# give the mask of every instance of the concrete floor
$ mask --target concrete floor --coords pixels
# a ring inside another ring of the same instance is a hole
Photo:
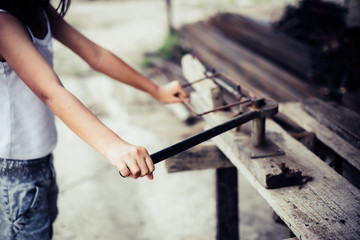
[[[99,239],[138,240],[204,240],[215,239],[216,220],[215,215],[215,170],[209,170],[167,174],[163,162],[156,165],[155,179],[151,182],[146,179],[134,180],[121,178],[113,167],[98,153],[76,136],[61,122],[57,121],[59,141],[54,153],[60,193],[58,206],[60,213],[55,224],[55,240],[92,240]],[[55,68],[66,87],[71,91],[106,124],[128,142],[147,147],[150,153],[158,150],[201,130],[202,123],[189,127],[172,115],[165,106],[160,104],[144,93],[114,82],[108,78],[93,71],[77,57],[54,41],[55,57]],[[166,35],[166,21],[164,1],[147,0],[147,1],[73,2],[66,19],[89,38],[111,50],[140,71],[139,66],[144,52],[157,50]],[[272,221],[272,210],[240,174],[239,179],[240,193],[241,239],[281,239],[286,237],[284,228]],[[195,5],[185,1],[184,4],[177,3],[176,24],[194,21],[211,14],[211,10],[203,5]]]

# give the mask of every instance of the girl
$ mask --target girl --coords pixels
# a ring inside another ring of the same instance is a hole
[[[52,49],[51,40],[52,36],[84,59],[92,68],[109,76],[116,80],[130,85],[149,94],[161,102],[166,103],[180,102],[179,96],[188,97],[177,81],[163,86],[156,85],[135,71],[115,55],[89,40],[63,20],[71,0],[61,0],[57,10],[49,4],[49,0],[0,0],[0,6],[0,239],[51,239],[52,225],[57,214],[56,202],[57,192],[51,153],[56,143],[56,133],[53,114],[57,115],[67,126],[86,142],[106,157],[120,172],[122,176],[136,178],[146,176],[151,180],[153,177],[154,165],[146,149],[126,142],[105,126],[75,97],[63,87],[58,77],[52,68]]]

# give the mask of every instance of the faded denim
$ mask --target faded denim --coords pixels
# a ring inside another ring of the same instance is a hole
[[[37,239],[46,240],[52,238],[52,225],[58,213],[56,201],[57,201],[58,190],[54,168],[52,155],[43,158],[34,160],[20,160],[0,159],[0,240],[28,240]]]

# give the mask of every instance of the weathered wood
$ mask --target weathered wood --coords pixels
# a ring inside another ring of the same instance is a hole
[[[207,48],[199,41],[195,39],[190,35],[183,33],[182,43],[185,48],[193,49],[192,51],[202,62],[206,62],[204,60],[205,58],[207,64],[216,66],[216,71],[223,73],[225,73],[233,79],[235,79],[240,84],[242,88],[251,89],[251,93],[254,95],[264,95],[269,98],[280,98],[277,96],[275,96],[270,92],[260,87],[249,81],[243,73],[239,71],[239,69],[230,65],[226,61],[221,61]],[[285,100],[285,98],[281,98],[281,100]]]
[[[265,146],[258,148],[253,147],[251,143],[250,130],[250,123],[241,126],[242,132],[236,132],[236,130],[229,131],[221,135],[225,135],[233,133],[237,136],[234,142],[239,150],[239,154],[248,168],[256,178],[258,182],[262,184],[266,188],[271,189],[297,185],[299,187],[312,179],[307,170],[300,165],[294,163],[294,159],[292,159],[287,155],[276,155],[279,150],[283,150],[273,142],[277,141],[266,140]],[[230,119],[232,114],[223,112],[217,115],[220,124]],[[196,93],[191,94],[192,103],[200,109],[204,109],[206,105],[199,106],[199,97]],[[259,158],[253,159],[254,156],[260,156]],[[208,119],[205,117],[213,114],[209,114],[203,118]],[[270,156],[274,154],[275,156]]]
[[[247,135],[241,135],[237,141],[238,145],[242,147],[242,155],[244,159],[248,159],[247,163],[249,167],[258,180],[260,182],[267,188],[276,188],[293,185],[301,185],[306,181],[311,179],[311,177],[307,176],[301,169],[295,168],[288,160],[287,156],[276,156],[276,158],[271,155],[277,154],[280,150],[273,142],[264,140],[264,145],[260,148],[255,148],[252,139]],[[182,61],[182,65],[186,72],[186,76],[196,75],[203,72],[202,65],[200,61],[190,55],[188,55],[183,57]],[[205,83],[199,91],[200,95],[204,100],[208,95],[204,93],[207,93]],[[225,123],[231,113],[225,113],[223,117]],[[255,156],[260,156],[256,160],[252,161]],[[213,86],[209,86],[210,89]],[[212,104],[208,102],[207,104]]]
[[[360,150],[350,144],[344,139],[319,122],[305,111],[301,108],[301,103],[285,103],[279,105],[279,112],[280,112],[290,117],[294,121],[308,131],[311,131],[315,133],[317,138],[323,143],[329,147],[347,161],[353,166],[359,170],[360,170]]]
[[[339,105],[334,102],[325,102],[319,99],[313,98],[302,101],[302,105],[303,109],[311,115],[320,123],[327,127],[340,136],[346,140],[351,144],[360,150],[360,115],[350,110]]]
[[[249,48],[256,53],[265,57],[304,78],[310,70],[310,58],[311,54],[314,54],[314,50],[304,44],[289,37],[282,33],[274,31],[269,25],[262,24],[242,15],[233,13],[220,13],[210,18],[210,22],[225,34],[239,43]]]
[[[171,173],[184,171],[195,170],[201,170],[215,168],[222,168],[233,167],[233,165],[216,146],[213,142],[207,141],[192,148],[178,154],[166,160],[166,167],[167,171]]]
[[[238,81],[240,85],[247,81],[247,84],[257,88],[262,92],[266,92],[270,94],[272,98],[278,101],[288,101],[301,100],[314,95],[308,85],[296,77],[269,61],[240,45],[223,36],[217,29],[203,22],[197,22],[199,23],[184,26],[180,31],[184,45],[190,49],[209,65],[213,65],[217,71],[219,63],[222,65],[222,71],[231,76],[233,80]],[[231,68],[235,68],[245,79],[238,79],[239,74],[231,75]]]
[[[302,172],[312,177],[313,180],[300,187],[289,187],[270,190],[265,188],[263,183],[259,181],[259,177],[249,165],[249,160],[240,152],[244,151],[244,146],[239,144],[239,140],[243,138],[239,133],[232,132],[228,132],[213,139],[220,149],[264,198],[296,236],[300,239],[355,239],[360,237],[360,230],[357,228],[360,221],[360,192],[342,177],[333,170],[325,163],[285,132],[284,130],[271,120],[267,120],[267,137],[275,142],[286,152],[287,160],[284,164],[290,164],[301,168]],[[212,124],[216,124],[223,121],[220,113],[203,116],[207,123]],[[260,172],[261,164],[257,162],[257,164],[252,164],[252,168],[257,167]],[[266,164],[264,168],[268,168],[269,163]],[[196,106],[200,107],[201,103]],[[262,162],[266,162],[265,158]]]
[[[291,136],[296,139],[300,142],[304,144],[308,149],[312,151],[315,150],[316,136],[317,135],[313,132],[304,132],[300,133],[292,133]]]
[[[239,230],[239,211],[238,188],[238,175],[237,170],[234,166],[230,168],[216,169],[216,207],[217,223],[216,240],[236,240],[240,239]]]
[[[293,137],[303,144],[309,149],[312,151],[316,150],[315,149],[316,141],[316,134],[313,132],[309,132],[307,131],[296,123],[289,117],[278,111],[277,115],[272,118],[276,122],[284,129]]]
[[[353,111],[358,113],[359,115],[360,113],[360,90],[356,91],[358,92],[348,92],[343,94],[342,99],[342,104]]]
[[[242,126],[242,132],[229,131],[212,139],[219,148],[229,159],[260,194],[266,200],[276,213],[292,231],[298,239],[360,239],[360,233],[359,225],[360,221],[360,191],[348,182],[304,146],[293,138],[277,124],[270,119],[267,119],[266,126],[267,131],[266,134],[267,139],[275,142],[280,148],[286,152],[286,165],[290,164],[295,166],[307,175],[312,177],[313,179],[300,187],[296,186],[267,190],[251,168],[255,167],[260,168],[262,164],[253,165],[258,160],[251,160],[244,152],[250,149],[249,145],[243,143],[250,140],[248,134]],[[227,116],[223,113],[213,113],[203,116],[204,120],[211,126],[216,125],[224,121]],[[201,111],[208,108],[207,104],[197,95],[202,93],[200,92],[192,94],[193,104]],[[283,156],[266,159],[276,161]]]
[[[215,84],[211,78],[205,78],[208,77],[205,75],[206,69],[204,66],[198,64],[198,61],[190,55],[186,55],[181,61],[189,61],[193,63],[184,65],[183,66],[183,74],[186,79],[191,83],[195,82],[201,79],[205,79],[193,84],[192,86],[196,91],[203,91],[204,101],[208,101],[209,105],[209,110],[218,107],[222,106],[224,102],[223,101],[220,87]],[[200,69],[200,71],[194,71],[193,68]]]

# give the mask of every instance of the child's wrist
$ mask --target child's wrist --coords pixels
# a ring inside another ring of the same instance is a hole
[[[129,143],[126,143],[126,142],[119,138],[117,138],[107,144],[107,145],[102,153],[105,157],[112,165],[116,165],[115,162],[115,158],[116,160],[117,156],[123,147]]]

